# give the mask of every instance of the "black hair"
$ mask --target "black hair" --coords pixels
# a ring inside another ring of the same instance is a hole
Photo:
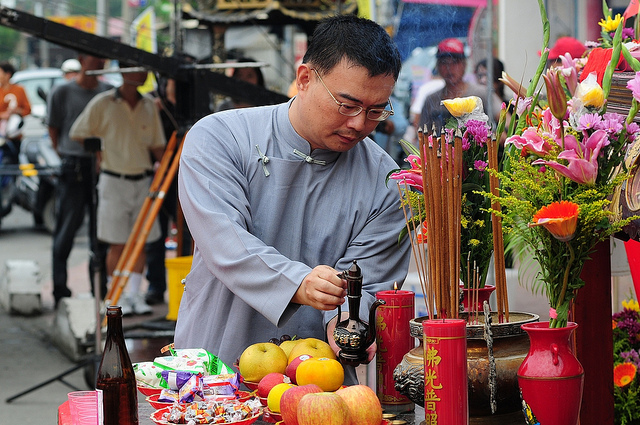
[[[251,69],[255,70],[257,77],[257,85],[262,87],[266,86],[265,85],[264,77],[260,68],[258,67],[254,67]],[[254,59],[246,57],[241,57],[237,59],[238,64],[239,63],[244,62],[242,63],[257,62]],[[231,75],[231,76],[235,78],[236,77],[236,73],[239,68],[233,68]]]
[[[388,34],[381,26],[370,20],[350,15],[341,15],[322,20],[314,31],[303,59],[303,63],[309,63],[322,74],[330,72],[343,58],[356,65],[364,67],[368,70],[370,76],[391,75],[397,80],[401,66],[401,59],[397,48]]]
[[[495,90],[497,95],[502,99],[504,98],[504,84],[499,80],[502,76],[504,69],[504,65],[502,61],[494,57],[493,60],[493,76],[492,83],[499,83]],[[474,71],[477,73],[479,67],[483,67],[488,70],[487,63],[487,59],[483,59],[477,63]]]
[[[15,68],[11,63],[7,62],[0,62],[0,69],[4,70],[2,71],[10,75],[12,75],[16,72]]]

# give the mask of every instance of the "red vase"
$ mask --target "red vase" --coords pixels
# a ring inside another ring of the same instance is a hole
[[[476,296],[473,292],[477,291],[477,295],[476,308],[472,310],[474,311],[483,312],[483,305],[484,301],[488,302],[491,295],[495,289],[495,286],[490,285],[486,285],[482,288],[474,289],[461,287],[461,291],[463,292],[464,296],[462,302],[465,312],[469,312],[472,305],[473,300]]]
[[[584,369],[571,350],[569,340],[572,333],[577,327],[577,323],[569,322],[565,328],[549,328],[549,322],[527,323],[520,327],[528,333],[530,340],[530,350],[520,367],[517,374],[523,405],[526,423],[530,425],[576,425],[579,418],[583,390],[584,374]]]

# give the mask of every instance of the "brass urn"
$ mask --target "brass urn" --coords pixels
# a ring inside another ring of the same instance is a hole
[[[536,314],[516,312],[509,312],[509,323],[498,323],[497,313],[492,312],[492,324],[493,344],[492,349],[496,367],[496,411],[492,414],[490,396],[491,392],[489,376],[490,372],[489,352],[484,336],[484,320],[480,314],[480,324],[467,324],[467,363],[469,402],[469,413],[471,417],[479,417],[520,412],[521,404],[517,379],[517,370],[529,351],[529,337],[519,326],[526,323],[537,322],[540,318]],[[400,364],[394,369],[395,389],[405,395],[420,406],[424,406],[424,367],[423,332],[422,321],[429,318],[420,317],[410,320],[411,335],[419,339],[420,344],[407,353]],[[467,319],[466,313],[461,313],[459,317]]]

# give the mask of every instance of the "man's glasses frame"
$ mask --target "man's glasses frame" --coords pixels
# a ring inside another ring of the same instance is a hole
[[[316,69],[311,68],[315,73],[321,83],[334,101],[338,106],[338,112],[344,116],[355,117],[365,110],[362,106],[342,102],[338,101],[326,85]],[[392,115],[394,115],[393,107],[390,100],[388,100],[389,110],[382,108],[370,108],[366,109],[366,117],[371,120],[376,121],[383,121]]]

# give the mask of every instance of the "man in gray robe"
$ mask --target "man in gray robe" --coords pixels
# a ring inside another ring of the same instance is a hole
[[[205,348],[231,366],[249,345],[286,334],[300,338],[313,337],[328,341],[337,354],[338,348],[332,337],[338,306],[345,301],[346,282],[337,275],[357,260],[364,278],[360,317],[366,321],[376,293],[403,284],[409,260],[409,241],[398,244],[398,234],[405,224],[396,183],[386,184],[386,175],[398,165],[366,135],[393,112],[389,100],[400,70],[400,56],[386,32],[374,22],[350,16],[339,16],[327,20],[318,25],[296,77],[298,95],[285,104],[220,112],[201,119],[189,132],[184,143],[179,174],[179,197],[195,246],[191,271],[187,277],[175,331],[175,348]],[[356,383],[354,368],[346,368],[345,384]],[[375,343],[368,350],[369,362],[375,354]]]

